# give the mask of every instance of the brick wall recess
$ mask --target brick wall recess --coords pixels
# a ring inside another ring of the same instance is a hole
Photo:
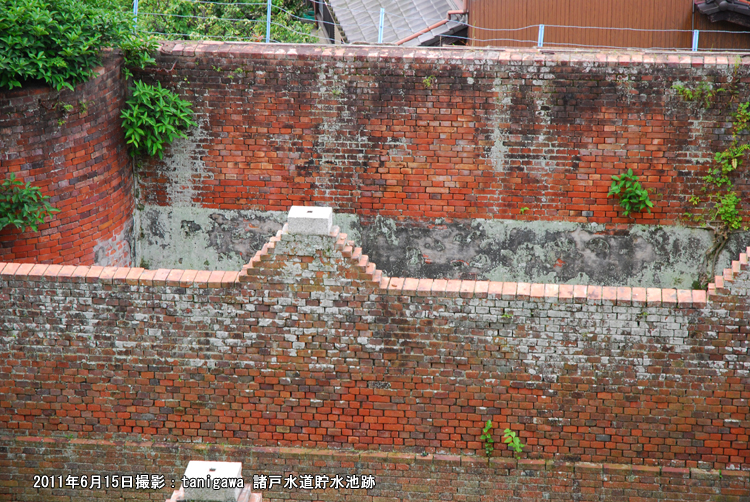
[[[177,90],[193,103],[200,126],[192,132],[192,140],[178,143],[164,159],[146,162],[140,178],[144,205],[176,206],[190,202],[206,208],[275,211],[302,204],[321,204],[371,220],[378,216],[419,223],[477,218],[593,222],[619,227],[633,222],[658,225],[685,225],[684,213],[697,211],[688,199],[699,192],[714,152],[727,146],[730,136],[726,92],[712,108],[684,101],[673,88],[673,84],[694,85],[703,81],[715,87],[738,84],[737,103],[747,99],[750,58],[700,54],[502,49],[487,50],[374,47],[329,48],[255,44],[164,42],[157,69],[145,75]],[[615,199],[606,197],[612,177],[632,167],[645,186],[653,190],[654,211],[624,218]],[[747,175],[738,172],[736,188],[740,194],[747,194]],[[742,215],[747,215],[747,197],[743,195]]]
[[[125,83],[120,74],[122,57],[106,52],[102,64],[88,82],[79,84],[74,91],[66,90],[59,92],[40,84],[0,93],[0,179],[5,179],[9,173],[40,188],[52,206],[60,210],[51,220],[39,226],[39,232],[23,232],[10,225],[0,230],[0,260],[31,263],[55,263],[129,266],[132,259],[129,240],[132,230],[134,205],[132,171],[120,122],[120,113],[125,101]],[[74,107],[68,113],[63,106]]]

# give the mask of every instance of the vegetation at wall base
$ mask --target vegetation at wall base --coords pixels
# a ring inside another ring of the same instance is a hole
[[[39,224],[43,224],[47,217],[51,217],[53,212],[59,212],[59,209],[53,208],[48,202],[49,197],[43,195],[38,187],[31,186],[28,181],[25,185],[22,180],[16,179],[14,173],[10,173],[9,177],[0,184],[0,229],[11,224],[22,231],[27,228],[37,232]]]
[[[155,87],[140,81],[134,81],[135,87],[131,88],[132,95],[121,114],[127,142],[131,147],[130,153],[134,156],[140,154],[163,157],[163,149],[165,145],[172,142],[176,137],[186,137],[183,130],[192,125],[197,125],[192,119],[192,113],[189,102],[183,100],[175,93],[162,87],[159,82]]]

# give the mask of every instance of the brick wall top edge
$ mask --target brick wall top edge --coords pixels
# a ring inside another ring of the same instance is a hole
[[[712,66],[721,67],[734,66],[739,56],[741,65],[750,66],[750,56],[745,53],[713,52],[703,53],[632,50],[540,49],[536,48],[493,48],[461,47],[423,48],[369,45],[341,46],[310,44],[303,45],[291,44],[272,44],[241,42],[190,41],[164,41],[160,47],[160,52],[166,55],[189,56],[214,54],[219,57],[236,58],[259,57],[269,59],[284,59],[304,57],[381,59],[385,58],[409,60],[460,60],[467,63],[500,62],[536,64],[565,62],[583,64],[591,63],[601,65],[659,64],[679,67]]]
[[[524,298],[548,301],[581,302],[600,304],[648,306],[662,305],[686,307],[704,306],[710,298],[705,290],[686,290],[628,287],[611,287],[591,285],[539,284],[512,282],[385,277],[379,282],[381,294],[394,295],[437,296],[500,299]],[[98,283],[106,284],[125,283],[131,285],[212,288],[229,287],[239,282],[240,271],[210,271],[171,269],[148,270],[141,268],[61,265],[0,262],[0,279],[57,282]],[[709,293],[723,287],[723,281],[718,282]]]
[[[374,280],[382,294],[397,295],[503,299],[524,298],[548,301],[579,302],[599,304],[647,306],[663,305],[685,307],[702,307],[715,295],[723,292],[726,282],[731,282],[738,273],[748,270],[750,251],[749,246],[714,282],[709,284],[707,290],[686,290],[669,288],[616,287],[589,285],[550,284],[477,280],[461,280],[389,277],[378,277]],[[25,279],[31,281],[49,281],[111,284],[117,282],[124,282],[131,285],[212,288],[228,287],[240,283],[246,268],[254,266],[259,260],[258,256],[269,252],[287,230],[286,224],[256,255],[242,271],[221,271],[166,269],[148,270],[141,268],[59,265],[0,262],[0,279]],[[361,267],[374,270],[375,264],[368,261],[366,254],[361,256],[351,252],[355,242],[347,240],[347,235],[334,226],[330,236],[335,242],[335,247]]]

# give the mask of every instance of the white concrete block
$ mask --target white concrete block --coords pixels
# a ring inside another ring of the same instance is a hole
[[[244,483],[242,479],[242,462],[235,462],[190,461],[182,479],[185,498],[186,502],[236,502]]]
[[[288,216],[288,233],[293,234],[320,235],[327,235],[331,232],[333,215],[332,208],[328,207],[316,207],[294,206],[290,210]]]

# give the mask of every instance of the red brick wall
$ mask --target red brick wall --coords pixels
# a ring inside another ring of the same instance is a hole
[[[403,453],[347,452],[296,448],[130,442],[93,441],[27,437],[0,436],[0,446],[6,467],[0,474],[0,500],[48,501],[53,499],[62,502],[84,500],[164,500],[172,493],[172,479],[177,489],[189,460],[239,461],[243,463],[243,479],[251,487],[254,475],[276,475],[285,480],[290,476],[310,475],[374,477],[375,487],[371,489],[339,489],[315,490],[274,488],[261,490],[264,500],[274,501],[282,500],[388,502],[407,500],[424,500],[432,494],[441,500],[532,502],[547,500],[570,501],[654,501],[658,500],[743,502],[750,491],[750,477],[746,471],[724,471],[615,464],[578,463],[506,458],[493,458],[489,463],[486,458],[451,455],[425,455]],[[34,475],[91,476],[92,474],[130,476],[141,474],[164,476],[166,486],[163,490],[139,489],[34,489]]]
[[[98,76],[70,91],[57,92],[45,86],[0,92],[0,179],[5,179],[9,173],[40,188],[53,207],[61,210],[39,228],[39,232],[22,232],[11,225],[0,230],[0,260],[22,262],[47,263],[130,265],[132,257],[127,239],[132,227],[133,198],[132,191],[132,172],[119,117],[125,98],[125,85],[120,76],[121,57],[107,56],[104,67],[99,69]],[[73,106],[72,111],[66,112],[62,105]]]
[[[741,80],[734,103],[747,99],[748,58],[736,64],[731,58],[706,55],[500,50],[479,52],[466,49],[419,50],[398,48],[334,48],[169,42],[162,46],[161,71],[152,75],[192,100],[202,125],[190,147],[182,146],[160,161],[149,161],[143,171],[143,203],[171,205],[173,193],[189,185],[192,201],[208,208],[285,210],[295,203],[320,203],[367,218],[377,215],[428,222],[438,218],[502,218],[612,223],[678,224],[684,212],[696,210],[687,200],[699,190],[713,152],[729,141],[727,102],[730,93],[719,94],[718,104],[706,110],[697,103],[686,103],[671,87],[678,82],[689,85],[704,82],[726,87]],[[624,219],[615,199],[606,197],[612,177],[631,167],[653,193],[654,212]],[[747,175],[739,174],[738,190],[747,194]]]
[[[0,272],[0,299],[3,303],[0,360],[0,428],[17,435],[72,435],[85,438],[114,439],[141,437],[163,440],[408,452],[482,454],[481,429],[487,419],[494,421],[496,437],[506,426],[517,432],[526,446],[522,458],[695,468],[746,469],[750,467],[747,350],[748,273],[746,253],[706,291],[386,278],[343,235],[303,237],[280,233],[240,272],[167,270],[6,264]],[[512,453],[499,443],[495,455],[507,457]]]

